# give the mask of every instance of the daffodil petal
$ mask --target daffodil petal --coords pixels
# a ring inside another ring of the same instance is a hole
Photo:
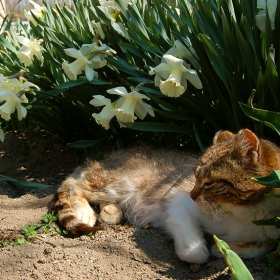
[[[140,101],[137,104],[136,108],[135,106],[135,114],[142,120],[146,117],[147,113],[147,111],[144,105],[144,102]]]
[[[110,89],[106,91],[110,94],[114,94],[118,95],[123,96],[127,95],[128,93],[125,87],[115,87],[117,88]]]
[[[194,71],[190,71],[186,76],[187,80],[191,82],[197,89],[201,89],[202,88],[202,84],[200,79],[197,74],[196,71],[192,70]]]
[[[94,77],[94,75],[95,73],[93,69],[91,69],[87,64],[85,68],[85,73],[88,80],[91,81]]]
[[[153,108],[149,105],[147,103],[143,102],[143,105],[150,116],[151,115],[153,118],[155,115]]]
[[[92,99],[89,103],[94,106],[98,107],[99,106],[109,105],[111,104],[111,100],[101,95],[94,95],[94,97],[93,95],[94,99]]]
[[[67,48],[69,49],[64,49],[65,53],[69,56],[74,58],[78,58],[82,56],[83,56],[81,52],[79,50],[72,48]]]
[[[162,93],[170,97],[178,97],[184,93],[185,89],[180,83],[175,82],[171,80],[166,80],[168,81],[162,81],[159,86]]]
[[[110,128],[110,124],[109,124],[111,120],[115,115],[115,113],[111,105],[107,105],[109,106],[105,106],[99,114],[94,113],[92,116],[98,121],[98,123],[102,125],[105,129],[109,129]]]

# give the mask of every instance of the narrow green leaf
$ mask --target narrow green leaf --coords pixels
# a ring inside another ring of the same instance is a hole
[[[255,120],[263,123],[275,131],[280,135],[280,113],[270,111],[266,110],[259,109],[253,108],[243,103],[239,102],[241,108],[246,115]]]
[[[52,186],[39,183],[35,182],[19,181],[10,177],[2,175],[0,175],[0,179],[11,183],[19,186],[32,188],[41,189],[49,187],[53,187]]]
[[[227,84],[227,78],[226,73],[225,75],[226,70],[224,66],[225,65],[222,60],[222,58],[218,49],[214,43],[213,43],[209,37],[204,34],[199,34],[199,38],[200,38],[204,46],[206,52],[213,67],[217,73],[218,75],[225,84]]]
[[[266,176],[253,178],[254,181],[260,184],[270,187],[280,188],[280,170],[272,170],[270,174]]]
[[[102,140],[78,140],[80,141],[71,142],[73,143],[68,143],[67,145],[72,148],[86,148],[92,146],[101,141]]]
[[[255,57],[255,53],[250,44],[248,40],[244,37],[239,28],[238,24],[237,23],[234,25],[236,34],[237,41],[242,59],[239,61],[241,61],[246,65],[242,65],[243,68],[248,70],[250,73],[252,78],[256,80],[257,75],[256,74],[258,73],[260,65],[259,64]]]
[[[169,132],[174,133],[189,134],[193,134],[193,130],[188,128],[179,126],[177,125],[161,123],[149,122],[139,122],[137,123],[132,123],[134,124],[128,123],[122,123],[126,126],[131,129],[144,131],[151,132]]]
[[[195,138],[199,147],[202,152],[206,151],[205,150],[205,149],[202,143],[197,130],[195,123],[193,123],[193,129]]]
[[[8,177],[9,176],[0,175],[0,179],[5,181],[12,182],[16,181],[18,180]]]
[[[113,65],[119,70],[125,73],[136,76],[139,76],[137,72],[133,69],[137,67],[128,64],[126,61],[119,57],[107,57],[107,61],[112,65]]]
[[[43,189],[45,188],[52,187],[51,185],[47,185],[39,183],[34,182],[20,181],[16,181],[15,183],[15,181],[11,183],[24,187],[39,189]]]
[[[194,122],[195,120],[193,114],[191,112],[184,110],[178,110],[172,111],[166,112],[168,111],[162,111],[154,108],[154,111],[159,114],[163,116],[170,118],[168,119],[181,120],[186,121],[190,121]]]
[[[80,78],[80,79],[73,81],[68,81],[64,83],[63,83],[56,87],[56,89],[66,89],[77,86],[83,84],[88,83],[90,82],[86,79],[84,79]]]
[[[226,262],[231,271],[233,280],[253,280],[253,278],[251,274],[239,256],[233,251],[230,248],[226,242],[220,239],[216,236],[214,235],[213,237],[215,242],[222,254],[224,254]]]
[[[254,224],[264,226],[270,226],[279,225],[280,227],[280,221],[278,217],[274,217],[276,218],[266,219],[261,220],[253,221]]]
[[[267,194],[264,195],[268,197],[280,198],[280,195],[279,194],[275,194],[274,191],[272,191]]]

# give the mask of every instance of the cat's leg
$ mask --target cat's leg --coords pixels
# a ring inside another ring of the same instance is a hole
[[[76,198],[75,194],[70,196],[70,200],[73,208],[75,212],[75,216],[81,221],[85,224],[89,225],[90,226],[94,226],[96,222],[98,216],[94,211],[85,198],[79,197],[79,199]]]
[[[191,263],[203,263],[207,261],[209,254],[203,234],[200,228],[198,219],[196,219],[195,214],[196,211],[201,211],[198,207],[189,196],[188,194],[182,193],[178,193],[168,201],[167,206],[167,215],[166,220],[165,227],[168,233],[172,236],[174,240],[175,248],[176,253],[181,260]]]
[[[76,218],[83,222],[83,223],[93,227],[95,224],[98,216],[94,211],[90,205],[88,200],[93,200],[92,198],[93,194],[91,192],[87,192],[86,183],[87,185],[87,183],[84,177],[84,173],[82,173],[80,177],[75,183],[71,185],[69,192],[70,197],[70,201],[73,208],[74,209]]]
[[[114,225],[120,223],[121,220],[123,216],[122,212],[117,204],[109,204],[106,202],[101,202],[100,205],[100,209],[101,211],[98,218],[98,221],[102,223],[110,224]]]
[[[256,242],[238,243],[228,242],[227,243],[232,251],[233,251],[241,257],[244,258],[252,258],[264,255],[266,253],[273,250],[275,248],[275,244],[269,244],[271,245],[265,244],[266,245]],[[216,245],[214,243],[211,248],[211,254],[217,257],[223,257],[222,253],[220,251]]]

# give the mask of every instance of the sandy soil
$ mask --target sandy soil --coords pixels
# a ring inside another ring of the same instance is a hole
[[[40,280],[73,279],[82,280],[105,279],[204,279],[230,279],[230,273],[222,259],[211,258],[207,264],[201,265],[190,265],[179,260],[174,253],[172,240],[159,230],[151,228],[134,228],[125,224],[113,227],[106,226],[104,231],[99,231],[93,236],[83,236],[76,238],[68,238],[55,234],[44,234],[39,238],[33,239],[21,246],[0,245],[0,279],[7,280],[25,280],[36,279]],[[77,166],[85,161],[86,157],[92,157],[91,150],[87,149],[76,150],[68,147],[44,132],[26,131],[28,132],[10,132],[6,134],[4,143],[0,143],[0,174],[20,180],[33,181],[51,185],[53,187],[39,191],[14,186],[0,180],[0,240],[12,236],[20,235],[23,226],[39,224],[43,214],[47,213],[52,197],[61,181]],[[265,257],[245,261],[255,280],[267,279],[272,280],[280,279],[280,273],[269,267]]]

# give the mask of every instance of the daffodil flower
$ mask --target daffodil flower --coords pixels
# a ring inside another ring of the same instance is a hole
[[[276,12],[277,2],[277,0],[258,0],[257,3],[257,8],[262,10],[256,15],[256,23],[260,30],[264,32],[265,32],[266,18],[266,14],[268,13],[271,24],[272,31],[274,28],[274,24]]]
[[[25,95],[24,91],[30,89],[30,87],[35,87],[33,88],[39,89],[39,87],[32,83],[25,80],[25,79],[20,78],[18,79],[15,78],[11,79],[7,79],[7,82],[10,84],[12,92],[18,95],[16,96],[22,101],[20,102],[27,103],[28,101],[28,100]],[[20,97],[18,93],[21,92],[20,95]]]
[[[138,92],[134,90],[129,93],[127,91],[124,87],[117,87],[112,89],[107,90],[108,93],[113,94],[119,95],[122,97],[116,102],[115,109],[115,114],[117,118],[117,120],[121,123],[133,123],[136,118],[134,114],[136,114],[140,119],[144,119],[148,112],[151,116],[154,116],[154,112],[151,106],[150,106],[142,101],[142,99],[145,99],[150,100],[150,98],[145,95]]]
[[[12,91],[13,87],[13,85],[12,84],[8,82],[7,78],[4,77],[3,74],[0,74],[0,90],[5,90]]]
[[[94,43],[90,44],[83,44],[80,50],[83,55],[87,57],[91,57],[89,59],[91,63],[90,62],[90,67],[96,69],[104,67],[107,63],[107,61],[105,58],[105,56],[116,54],[116,52],[105,44],[103,44],[100,46],[99,47],[97,43]]]
[[[7,91],[0,90],[0,102],[5,101],[3,105],[0,106],[0,114],[2,118],[8,121],[9,119],[10,121],[10,116],[17,108],[17,115],[19,120],[21,120],[26,116],[27,112],[26,108],[21,105],[21,101],[14,93]]]
[[[34,56],[37,56],[40,61],[41,61],[41,66],[43,62],[42,50],[44,49],[36,42],[34,42],[29,39],[25,37],[20,36],[16,36],[16,40],[23,45],[19,50],[18,49],[17,56],[22,64],[23,63],[25,66],[29,66],[32,64],[32,60]]]
[[[171,55],[167,54],[163,56],[162,63],[154,68],[149,74],[156,74],[155,81],[155,85],[159,87],[162,93],[170,97],[178,97],[183,94],[187,87],[187,79],[198,89],[202,88],[202,84],[198,76],[196,71],[188,68],[188,65],[184,65],[184,61]]]
[[[128,6],[128,4],[132,2],[131,0],[121,0],[117,2],[118,1],[112,0],[99,0],[99,2],[101,6],[110,8],[112,10],[109,10],[110,14],[111,14],[117,10],[121,10],[121,6],[122,7],[126,10]]]
[[[100,106],[104,106],[104,107],[100,113],[96,114],[97,113],[92,114],[92,115],[96,120],[99,124],[100,123],[105,129],[109,129],[110,127],[110,123],[111,119],[115,116],[115,105],[114,103],[112,104],[110,99],[103,97],[105,96],[99,95],[95,95],[93,101],[92,99],[89,103],[94,106],[98,107]]]
[[[7,121],[10,120],[10,116],[17,108],[17,114],[19,121],[26,116],[27,112],[26,108],[20,104],[24,103],[28,102],[24,92],[32,90],[29,88],[32,87],[39,89],[36,85],[27,81],[23,78],[19,76],[19,80],[15,78],[5,78],[1,73],[0,75],[0,116]]]
[[[116,21],[116,16],[117,18],[118,13],[109,13],[108,7],[102,6],[97,6],[105,15],[110,21],[111,23],[111,25],[116,32],[124,37],[127,37],[125,28],[124,27],[122,23]]]
[[[201,68],[198,62],[197,61],[197,57],[195,49],[190,45],[191,43],[190,41],[189,44],[189,49],[183,45],[180,41],[176,40],[174,43],[175,46],[168,50],[165,54],[172,55],[178,58],[183,58],[190,61],[193,66],[197,69],[199,69]]]
[[[35,8],[28,11],[24,10],[24,14],[26,18],[30,23],[30,21],[35,25],[33,26],[37,26],[37,22],[36,21],[33,17],[33,15],[38,18],[43,18],[43,12],[45,9],[46,8],[42,7],[38,4],[31,0],[28,1],[32,4],[33,4],[34,7]],[[32,11],[32,15],[31,13]]]
[[[75,61],[69,64],[66,60],[62,63],[62,67],[65,72],[71,81],[72,80],[76,80],[78,75],[82,74],[82,71],[85,71],[86,76],[89,81],[90,81],[94,78],[95,74],[94,70],[90,67],[92,63],[88,58],[84,56],[80,50],[77,50],[73,48],[67,48],[69,49],[64,49],[64,50],[67,55],[76,59]]]

